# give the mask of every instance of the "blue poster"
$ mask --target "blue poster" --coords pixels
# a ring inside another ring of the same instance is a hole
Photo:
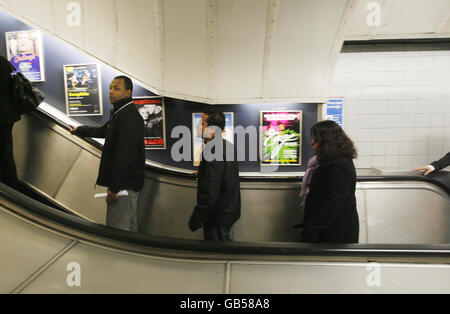
[[[342,99],[329,99],[327,103],[326,114],[326,120],[331,120],[335,122],[342,127],[343,127],[343,111],[344,99],[340,98]]]
[[[8,32],[4,35],[6,36],[7,52],[8,59],[17,70],[17,71],[22,73],[26,78],[32,82],[41,82],[45,81],[44,61],[41,32],[36,30],[29,30],[31,31]]]

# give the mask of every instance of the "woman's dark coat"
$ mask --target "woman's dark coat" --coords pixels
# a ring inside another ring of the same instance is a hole
[[[356,188],[356,172],[352,159],[341,157],[335,159],[323,162],[314,172],[311,182],[310,191],[307,197],[305,205],[305,210],[304,229],[302,235],[302,241],[312,243],[358,243],[359,235],[359,219],[357,211],[355,194]]]

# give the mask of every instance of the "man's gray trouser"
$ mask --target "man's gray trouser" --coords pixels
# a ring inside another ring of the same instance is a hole
[[[139,192],[135,192],[131,190],[128,190],[129,196],[121,196],[118,200],[111,202],[107,203],[107,212],[106,225],[118,229],[134,232],[138,232],[138,212],[137,205],[139,196]]]

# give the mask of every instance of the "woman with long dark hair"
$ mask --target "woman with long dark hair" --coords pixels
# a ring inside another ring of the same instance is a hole
[[[314,171],[310,185],[310,190],[307,196],[305,205],[304,228],[302,234],[302,241],[310,243],[358,243],[359,235],[359,219],[356,206],[356,173],[353,161],[357,154],[354,144],[339,125],[332,121],[323,121],[314,125],[311,131],[313,148],[319,161],[319,167]]]

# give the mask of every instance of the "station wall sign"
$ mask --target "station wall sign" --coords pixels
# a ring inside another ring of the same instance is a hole
[[[343,127],[343,113],[344,99],[342,98],[331,98],[327,100],[326,113],[326,120],[331,120],[335,122],[340,126]]]

